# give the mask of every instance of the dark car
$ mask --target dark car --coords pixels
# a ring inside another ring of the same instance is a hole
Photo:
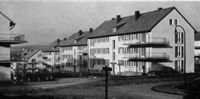
[[[176,75],[180,73],[179,72],[175,70],[170,67],[160,67],[154,70],[150,70],[147,74],[148,77],[171,77]]]

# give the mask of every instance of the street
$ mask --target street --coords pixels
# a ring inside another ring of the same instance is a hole
[[[70,97],[83,97],[79,99],[81,99],[84,97],[95,99],[104,99],[105,92],[104,85],[104,81],[101,80],[104,78],[67,78],[63,79],[59,79],[58,81],[40,82],[35,82],[29,83],[23,86],[17,86],[1,87],[0,92],[9,95],[23,95],[40,96],[63,97],[67,98]],[[138,84],[132,83],[120,85],[110,85],[108,91],[109,98],[116,99],[143,99],[183,99],[183,96],[177,95],[168,94],[156,92],[150,89],[153,87],[159,84],[164,84],[169,82],[162,82],[160,83],[146,83]]]

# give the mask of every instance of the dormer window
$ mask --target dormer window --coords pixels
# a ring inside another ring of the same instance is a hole
[[[112,31],[115,32],[117,32],[122,26],[126,24],[125,22],[123,23],[121,23],[114,26]]]
[[[113,32],[117,32],[117,28],[115,26],[113,29]]]
[[[77,40],[75,40],[74,42],[76,45],[77,41]]]

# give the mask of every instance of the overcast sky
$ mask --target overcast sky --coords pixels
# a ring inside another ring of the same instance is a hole
[[[58,38],[62,39],[76,32],[81,29],[83,30],[87,30],[90,28],[95,28],[100,25],[103,21],[108,20],[117,15],[126,16],[134,14],[134,11],[139,10],[142,12],[152,11],[160,7],[166,8],[167,7],[175,6],[197,30],[200,30],[200,2],[182,2],[178,1],[174,2],[170,1],[158,2],[153,1],[149,2],[138,2],[134,1],[118,2],[111,1],[107,2],[93,1],[80,2],[76,1],[50,1],[52,2],[44,1],[0,1],[0,10],[17,23],[16,27],[14,29],[14,33],[20,33],[25,34],[28,44],[45,44],[54,40]]]

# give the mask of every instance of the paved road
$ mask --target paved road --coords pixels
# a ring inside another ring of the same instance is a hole
[[[126,99],[124,98],[131,99],[183,99],[183,96],[177,95],[168,94],[156,92],[150,89],[152,88],[152,87],[162,83],[156,83],[158,84],[153,83],[149,83],[147,84],[134,84],[119,86],[115,86],[109,87],[109,93],[110,97],[113,97],[110,99]],[[104,93],[105,91],[104,87],[87,87],[89,86],[69,87],[65,86],[64,88],[53,88],[55,89],[47,92],[41,93],[39,94],[42,95],[51,95],[64,96],[64,97],[72,95],[81,96],[94,96],[101,97],[101,99],[104,99]],[[116,97],[118,98],[113,98]]]
[[[27,84],[34,88],[48,89],[60,87],[72,85],[84,83],[96,81],[103,79],[101,78],[62,78],[64,79],[59,79],[56,81],[41,82],[35,82],[29,83]]]

